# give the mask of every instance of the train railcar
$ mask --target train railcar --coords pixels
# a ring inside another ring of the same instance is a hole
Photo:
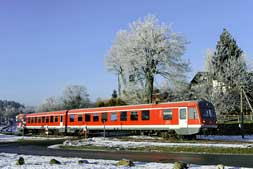
[[[108,107],[94,108],[77,109],[54,112],[50,112],[27,114],[22,116],[25,120],[25,128],[35,131],[42,130],[50,130],[60,132],[69,132],[90,131],[90,132],[106,130],[108,132],[112,131],[116,132],[125,131],[174,131],[179,135],[193,135],[198,133],[202,130],[217,128],[216,121],[216,116],[214,108],[211,103],[204,101],[183,101],[181,102],[175,102],[155,104],[132,105]]]

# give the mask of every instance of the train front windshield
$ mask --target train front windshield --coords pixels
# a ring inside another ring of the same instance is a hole
[[[202,102],[199,103],[201,113],[202,119],[216,119],[216,114],[214,108],[214,107],[211,103],[202,101]]]

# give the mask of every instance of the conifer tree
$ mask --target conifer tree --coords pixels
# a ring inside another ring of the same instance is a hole
[[[236,42],[228,31],[224,29],[216,46],[216,49],[213,56],[212,60],[213,68],[212,75],[211,75],[213,79],[216,83],[212,95],[213,99],[215,103],[214,103],[218,111],[223,114],[231,113],[235,113],[240,111],[240,92],[241,88],[247,88],[248,84],[247,74],[247,70],[243,51],[239,48]]]

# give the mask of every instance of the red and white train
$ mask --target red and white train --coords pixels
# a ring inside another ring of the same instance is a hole
[[[181,102],[177,102],[154,104],[133,105],[109,107],[91,108],[67,110],[60,111],[26,114],[21,114],[17,116],[18,122],[18,129],[24,129],[24,128],[33,132],[45,131],[45,130],[61,132],[72,132],[86,131],[93,132],[106,130],[106,132],[114,131],[174,131],[179,135],[193,135],[198,133],[203,129],[212,129],[217,127],[214,107],[210,102],[202,101],[183,101]]]

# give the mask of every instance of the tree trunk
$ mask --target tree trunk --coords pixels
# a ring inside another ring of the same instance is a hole
[[[152,99],[153,89],[154,76],[153,76],[149,74],[146,76],[146,89],[147,103],[152,103]]]
[[[121,96],[121,86],[120,77],[120,73],[118,73],[118,94],[120,98]]]

